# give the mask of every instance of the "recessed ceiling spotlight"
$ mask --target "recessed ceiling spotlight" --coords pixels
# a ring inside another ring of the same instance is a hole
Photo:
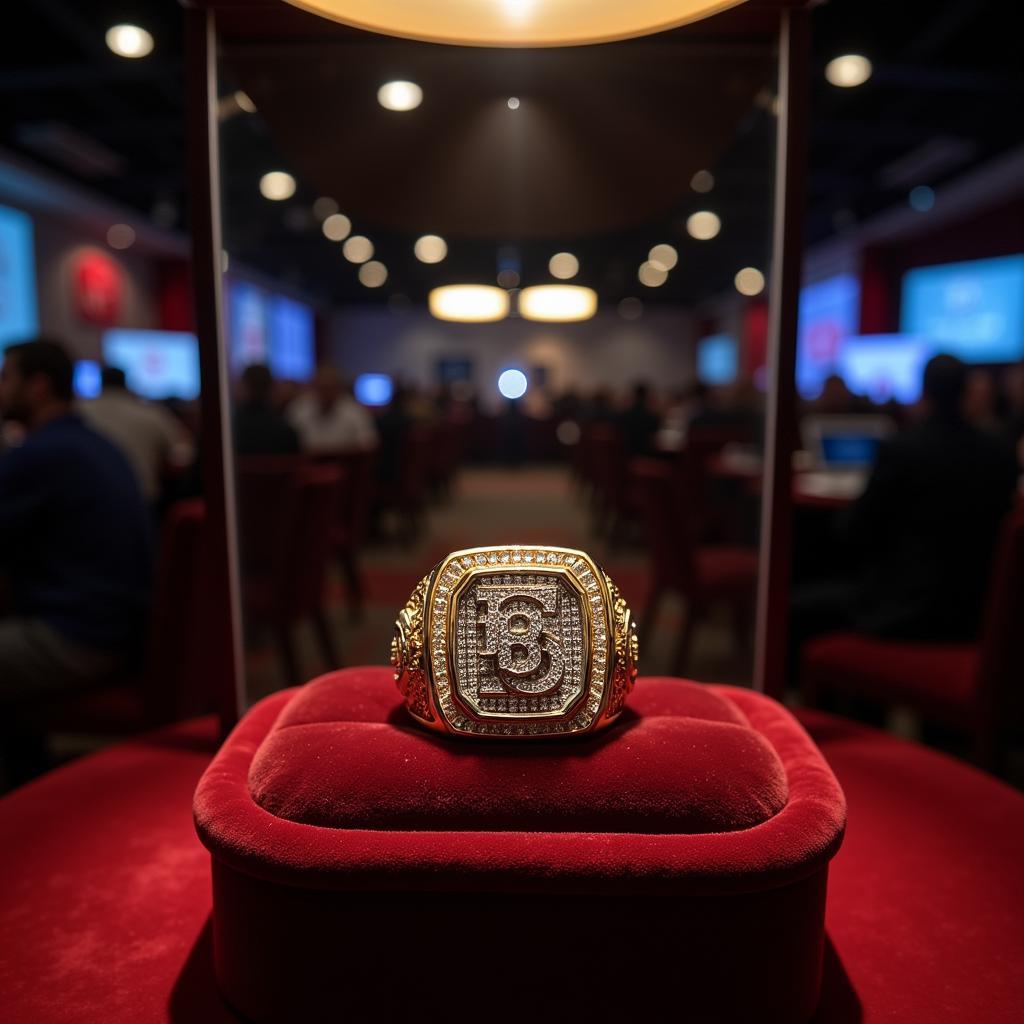
[[[410,81],[396,80],[384,84],[378,89],[377,98],[380,105],[389,111],[402,112],[413,110],[421,104],[423,97],[423,93],[420,86]]]
[[[374,248],[372,243],[367,237],[359,235],[353,235],[344,242],[342,252],[346,259],[353,263],[361,264],[371,259],[374,253]]]
[[[686,225],[688,233],[696,240],[711,240],[719,234],[721,227],[720,217],[712,211],[702,210],[691,214],[687,219]]]
[[[429,264],[435,264],[444,260],[447,254],[448,248],[444,239],[437,235],[428,234],[417,239],[414,245],[414,253],[418,261]]]
[[[332,215],[338,212],[339,208],[337,201],[329,197],[319,197],[314,202],[312,208],[315,217],[322,222]]]
[[[559,252],[552,256],[549,262],[549,271],[552,276],[559,279],[566,280],[573,278],[579,272],[579,260],[570,252]]]
[[[691,179],[690,185],[692,190],[702,194],[708,193],[712,191],[715,185],[715,180],[713,175],[709,170],[701,169],[696,172]]]
[[[271,171],[263,175],[260,180],[259,187],[261,193],[266,199],[274,201],[281,201],[289,199],[296,192],[296,181],[292,175],[283,171]]]
[[[154,40],[152,35],[146,30],[138,26],[130,24],[117,24],[108,29],[105,36],[105,40],[108,47],[113,53],[123,58],[134,59],[142,58],[151,53],[154,47]]]
[[[128,249],[134,242],[136,238],[136,232],[130,225],[122,223],[118,223],[113,225],[108,229],[107,236],[108,245],[115,250],[121,250]]]
[[[507,103],[508,109],[514,111],[519,109],[520,105],[520,101],[518,97],[513,96],[508,98]]]
[[[661,243],[651,248],[648,255],[648,261],[655,266],[667,271],[671,270],[678,264],[678,252],[674,247],[666,243]]]
[[[660,266],[648,261],[643,263],[640,267],[637,275],[640,283],[648,287],[658,287],[664,284],[668,276],[668,272]]]
[[[872,63],[867,57],[857,54],[847,54],[836,57],[827,63],[825,70],[825,77],[830,84],[842,88],[851,88],[859,86],[868,81],[872,74]]]
[[[765,286],[765,278],[761,271],[752,267],[746,267],[737,272],[734,279],[736,290],[745,296],[752,297],[761,293]]]
[[[322,232],[327,239],[333,241],[341,241],[347,238],[351,232],[352,226],[350,219],[342,213],[333,213],[326,217],[322,225]]]
[[[908,195],[908,203],[916,212],[928,212],[934,207],[936,199],[934,190],[930,187],[926,185],[918,185],[911,189]]]
[[[359,280],[365,287],[372,288],[376,288],[381,286],[386,282],[388,274],[385,265],[378,261],[372,260],[363,264],[360,268],[358,274]]]

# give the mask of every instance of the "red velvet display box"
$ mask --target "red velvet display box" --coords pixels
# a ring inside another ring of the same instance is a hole
[[[215,970],[227,1001],[251,1020],[544,1020],[618,1017],[704,1021],[804,1021],[812,1015],[820,992],[827,865],[841,843],[845,819],[843,793],[816,747],[784,707],[751,691],[664,678],[640,679],[620,724],[599,738],[514,744],[454,740],[423,733],[406,718],[387,668],[347,669],[262,701],[241,721],[201,780],[193,805],[199,835],[213,856]]]

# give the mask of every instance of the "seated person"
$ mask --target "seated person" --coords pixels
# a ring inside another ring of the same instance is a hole
[[[323,366],[317,370],[311,391],[298,397],[288,409],[288,418],[298,433],[303,450],[313,454],[372,450],[378,445],[378,435],[371,415],[353,396],[351,387],[347,386],[333,367]]]
[[[83,689],[110,676],[141,649],[151,582],[152,542],[149,516],[134,471],[122,452],[72,412],[73,363],[61,345],[46,339],[8,347],[0,371],[0,415],[25,426],[25,442],[0,456],[0,574],[8,585],[11,616],[0,619],[0,704],[5,707],[48,694]]]
[[[234,412],[233,434],[236,451],[241,455],[261,456],[298,454],[300,449],[298,434],[280,411],[273,405],[272,398],[274,383],[269,367],[261,364],[252,364],[245,367],[239,381],[239,400]]]
[[[911,641],[955,642],[973,639],[978,631],[998,528],[1012,505],[1018,469],[1008,445],[969,424],[963,413],[967,374],[965,365],[953,356],[941,355],[930,360],[924,371],[923,391],[925,416],[921,422],[882,445],[864,494],[848,510],[841,530],[854,552],[858,569],[855,579],[809,585],[794,592],[791,626],[791,654],[811,636],[836,629],[853,629],[882,637]]]

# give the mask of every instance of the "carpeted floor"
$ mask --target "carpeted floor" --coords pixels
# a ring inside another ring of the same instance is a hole
[[[546,543],[581,548],[594,555],[614,579],[638,617],[642,615],[647,586],[647,558],[639,544],[611,548],[591,528],[585,502],[572,483],[568,471],[559,467],[519,469],[469,468],[460,473],[451,496],[428,510],[422,535],[413,544],[377,543],[367,547],[362,562],[369,592],[362,620],[353,623],[338,579],[332,573],[330,618],[342,659],[345,665],[386,664],[396,614],[420,578],[450,550],[496,543]],[[698,629],[687,675],[697,679],[745,684],[750,681],[749,654],[741,651],[731,624],[725,616]],[[670,671],[674,640],[685,609],[680,602],[666,601],[641,654],[641,672],[655,675]],[[255,637],[247,650],[248,698],[252,701],[286,685],[275,647],[269,637]],[[300,626],[295,639],[304,674],[311,677],[327,669],[318,653],[310,627]]]

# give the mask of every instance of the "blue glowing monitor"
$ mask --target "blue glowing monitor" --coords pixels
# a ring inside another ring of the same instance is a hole
[[[733,383],[738,375],[739,367],[738,345],[736,339],[726,334],[717,334],[701,338],[697,344],[697,377],[701,383],[711,386],[727,385]]]
[[[267,296],[262,289],[245,282],[230,280],[228,286],[228,345],[232,370],[237,373],[250,364],[266,364],[268,360]]]
[[[857,333],[860,316],[860,283],[854,274],[841,274],[801,288],[799,305],[796,373],[797,390],[804,398],[811,399],[820,396],[824,382],[829,375],[838,371],[837,365],[845,339]]]
[[[30,339],[38,334],[38,314],[32,221],[26,213],[0,205],[0,351],[9,344]]]
[[[73,389],[75,394],[79,399],[89,400],[99,397],[102,391],[101,368],[99,363],[93,360],[79,360],[74,364]]]
[[[200,370],[197,338],[193,333],[151,330],[111,329],[103,334],[103,357],[106,364],[120,368],[125,372],[128,388],[142,397],[153,400],[172,398],[191,400],[198,397],[200,390]]]
[[[906,272],[902,280],[901,330],[921,336],[931,343],[934,351],[952,354],[969,363],[1001,363],[1012,362],[1024,357],[1024,254],[919,268]]]
[[[846,339],[839,355],[837,370],[852,393],[867,397],[877,404],[892,400],[903,404],[912,404],[920,398],[924,366],[932,352],[931,345],[917,336],[900,334],[856,335]]]
[[[393,393],[393,381],[389,375],[380,373],[367,373],[357,376],[354,382],[354,395],[361,404],[368,406],[381,406],[386,405],[391,401]]]
[[[315,315],[313,309],[307,305],[281,296],[271,296],[269,302],[269,365],[274,377],[292,381],[305,381],[311,378],[315,370],[316,361],[315,342]]]

